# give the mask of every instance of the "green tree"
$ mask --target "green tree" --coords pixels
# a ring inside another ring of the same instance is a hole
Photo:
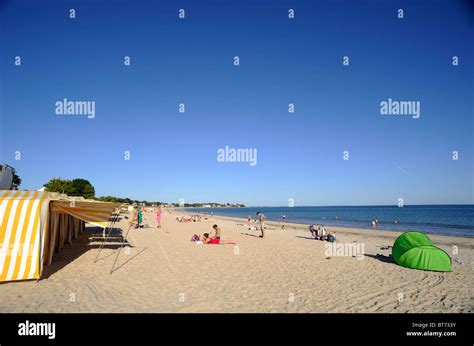
[[[46,189],[46,191],[53,192],[65,193],[67,194],[70,190],[71,182],[72,181],[59,178],[54,178],[50,180],[50,181],[43,185]]]
[[[95,189],[89,181],[85,179],[78,179],[70,180],[58,178],[54,178],[44,185],[47,191],[54,192],[64,193],[70,196],[81,196],[89,199],[94,198],[95,194]]]
[[[94,198],[95,194],[95,190],[91,183],[87,180],[78,178],[79,179],[73,179],[70,185],[70,189],[68,193],[67,194],[71,196],[81,196],[88,199]]]

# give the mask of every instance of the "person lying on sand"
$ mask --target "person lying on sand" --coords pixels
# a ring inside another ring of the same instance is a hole
[[[219,238],[211,238],[209,234],[210,233],[204,233],[202,237],[201,236],[201,241],[205,244],[218,244],[222,245],[231,244],[236,244],[235,242],[228,240],[222,240]]]
[[[187,223],[192,221],[192,219],[193,218],[189,217],[190,218],[182,216],[181,217],[179,220],[177,217],[177,220],[178,222]]]

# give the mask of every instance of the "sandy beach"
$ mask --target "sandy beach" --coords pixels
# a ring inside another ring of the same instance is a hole
[[[268,231],[265,240],[258,237],[259,232],[248,229],[246,220],[226,217],[208,216],[200,222],[181,223],[174,220],[183,213],[176,210],[163,210],[163,228],[157,229],[154,213],[145,213],[144,222],[151,228],[131,229],[127,237],[129,244],[118,256],[114,271],[110,274],[120,242],[119,232],[115,232],[94,263],[99,251],[101,232],[89,226],[82,235],[55,257],[52,266],[46,266],[42,281],[11,282],[0,284],[0,312],[331,312],[474,312],[474,239],[431,235],[433,242],[449,253],[452,259],[453,272],[441,273],[408,269],[394,264],[388,256],[398,232],[330,227],[337,233],[337,244],[358,244],[363,247],[364,256],[328,256],[327,243],[312,239],[305,225],[286,223],[283,230],[279,222],[268,222]],[[198,245],[190,241],[193,235],[210,231],[214,222],[221,227],[223,239],[236,241],[237,245]],[[117,224],[125,233],[128,229],[130,220],[124,218]]]

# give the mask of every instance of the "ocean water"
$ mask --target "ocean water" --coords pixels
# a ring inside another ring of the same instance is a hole
[[[257,211],[262,211],[268,220],[277,221],[281,220],[281,215],[285,215],[288,222],[311,224],[372,229],[371,221],[376,218],[379,222],[379,229],[400,231],[415,230],[433,234],[438,234],[455,236],[474,237],[474,205],[419,205],[399,207],[393,206],[373,206],[307,207],[259,207],[237,208],[185,208],[189,212],[201,212],[212,213],[216,215],[236,217],[246,217],[251,214],[254,219]],[[398,220],[397,225],[392,221]]]

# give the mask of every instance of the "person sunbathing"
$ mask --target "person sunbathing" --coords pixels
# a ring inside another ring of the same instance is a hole
[[[210,233],[204,233],[202,237],[201,236],[201,241],[205,244],[218,244],[222,245],[231,244],[236,244],[236,243],[230,240],[222,240],[219,238],[211,238],[209,234]]]
[[[186,223],[191,222],[192,220],[190,216],[189,218],[187,217],[182,216],[181,218],[181,222]]]

